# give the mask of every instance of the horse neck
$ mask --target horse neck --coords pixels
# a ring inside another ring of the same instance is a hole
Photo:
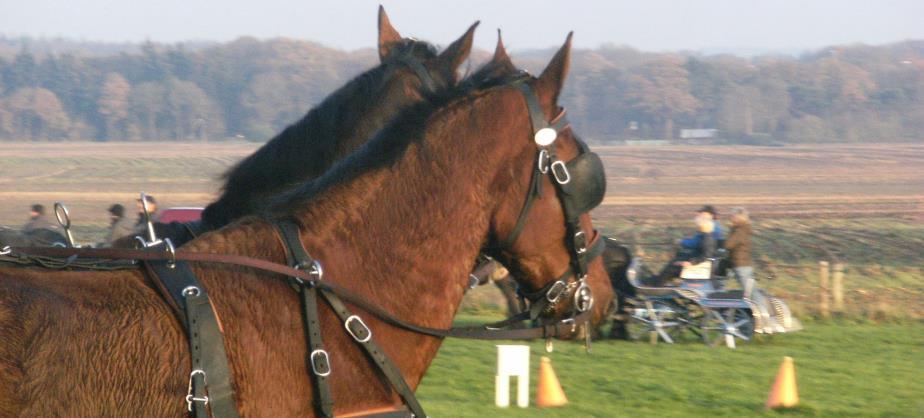
[[[222,195],[208,210],[206,217],[210,227],[219,228],[232,220],[257,211],[265,198],[279,193],[290,187],[313,179],[321,175],[336,161],[353,152],[361,146],[390,120],[400,109],[422,99],[420,92],[408,86],[409,82],[397,82],[387,90],[373,87],[369,93],[364,90],[382,83],[383,68],[377,73],[364,75],[332,94],[297,123],[291,125],[229,171]],[[212,215],[222,213],[223,220],[213,219]],[[375,80],[363,80],[364,76]]]
[[[370,291],[391,293],[383,296],[403,318],[434,320],[433,326],[449,326],[475,259],[487,235],[491,213],[500,191],[489,187],[502,168],[510,168],[517,146],[507,146],[496,138],[516,138],[516,132],[523,132],[528,122],[524,116],[519,123],[502,123],[495,113],[516,94],[510,95],[484,95],[454,105],[432,117],[425,132],[425,140],[409,145],[405,153],[389,167],[376,169],[333,187],[312,201],[297,217],[306,227],[302,237],[309,249],[315,251],[331,272],[342,267],[330,265],[339,262],[358,281],[357,286],[367,285]],[[438,313],[412,312],[407,300],[407,294],[415,294],[421,305],[451,308]]]
[[[322,191],[292,215],[302,224],[301,239],[308,253],[323,264],[325,281],[334,282],[364,297],[390,314],[405,321],[435,328],[449,328],[461,301],[475,258],[487,235],[491,216],[500,195],[509,191],[494,179],[508,177],[511,167],[531,168],[533,155],[511,144],[518,136],[528,131],[529,120],[524,113],[518,120],[500,120],[498,110],[522,104],[509,101],[518,93],[511,90],[505,97],[481,97],[485,103],[454,107],[447,123],[430,127],[424,140],[410,145],[403,154],[389,166],[371,169]],[[253,217],[202,237],[184,248],[188,250],[241,254],[279,261],[285,260],[282,248],[271,226]],[[391,353],[410,384],[416,387],[442,340],[404,332],[357,311],[374,328],[377,341]],[[511,138],[503,141],[494,138]]]

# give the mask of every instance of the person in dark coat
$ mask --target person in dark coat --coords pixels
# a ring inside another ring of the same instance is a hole
[[[725,247],[729,254],[729,262],[742,289],[744,297],[749,297],[754,287],[755,282],[753,272],[752,259],[751,255],[752,245],[751,239],[752,231],[749,215],[746,209],[740,207],[732,208],[731,225],[730,233],[725,243]]]
[[[46,216],[45,207],[40,204],[32,204],[30,212],[30,220],[23,226],[22,231],[25,234],[29,235],[41,230],[49,230],[56,231],[60,228],[57,223],[53,222]]]
[[[677,257],[667,264],[662,270],[654,279],[650,285],[655,286],[662,286],[672,279],[679,277],[683,268],[704,262],[715,257],[717,244],[713,234],[715,223],[712,217],[700,214],[694,220],[697,226],[698,234],[700,238],[696,247],[684,252],[680,252]]]

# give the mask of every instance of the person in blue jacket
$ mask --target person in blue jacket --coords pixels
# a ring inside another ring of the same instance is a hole
[[[705,205],[696,211],[696,216],[710,216],[714,223],[714,227],[711,234],[716,243],[717,247],[721,248],[725,238],[721,225],[717,219],[717,210],[711,205]],[[703,232],[698,232],[692,236],[678,240],[678,243],[681,248],[681,253],[695,251],[700,248]]]

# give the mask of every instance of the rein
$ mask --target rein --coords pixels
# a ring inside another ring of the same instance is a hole
[[[0,263],[26,264],[33,260],[43,260],[33,263],[42,266],[58,259],[60,268],[74,267],[83,268],[94,268],[89,264],[70,264],[64,265],[67,260],[92,259],[103,266],[101,260],[128,261],[163,261],[174,263],[182,261],[204,263],[213,263],[246,267],[298,279],[319,289],[333,293],[368,312],[384,322],[411,331],[439,338],[445,337],[490,340],[550,338],[560,336],[573,332],[572,328],[590,319],[589,311],[572,319],[567,319],[554,324],[531,328],[504,330],[498,329],[504,321],[481,326],[459,327],[440,329],[418,325],[396,318],[380,307],[352,291],[334,283],[318,279],[313,272],[253,257],[237,255],[191,252],[159,251],[123,249],[62,248],[56,247],[12,247],[0,253]],[[107,270],[112,268],[102,267]]]

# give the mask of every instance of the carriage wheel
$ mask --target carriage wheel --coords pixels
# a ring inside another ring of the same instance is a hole
[[[742,308],[726,308],[722,309],[706,309],[701,322],[700,330],[704,342],[709,345],[715,346],[723,343],[730,348],[735,348],[735,339],[748,341],[753,337],[755,323],[750,311]]]
[[[660,301],[648,301],[637,305],[629,310],[631,317],[625,327],[630,340],[647,340],[653,344],[660,340],[669,343],[674,343],[680,337],[687,326],[682,317],[681,308],[670,302]]]

